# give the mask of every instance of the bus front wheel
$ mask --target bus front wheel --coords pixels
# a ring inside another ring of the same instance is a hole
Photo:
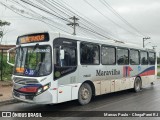
[[[140,77],[137,77],[134,82],[134,91],[137,92],[141,91],[142,87],[142,82]]]
[[[92,95],[92,91],[91,86],[87,83],[83,83],[80,88],[78,94],[78,100],[81,105],[83,105],[87,104],[91,101]]]

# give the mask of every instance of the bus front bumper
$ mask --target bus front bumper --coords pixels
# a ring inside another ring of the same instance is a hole
[[[13,90],[13,96],[14,98],[24,102],[38,104],[51,104],[52,102],[52,95],[48,90],[38,95],[30,94],[23,93]]]

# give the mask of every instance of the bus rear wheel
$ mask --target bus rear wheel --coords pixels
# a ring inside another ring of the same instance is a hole
[[[80,88],[78,94],[78,100],[81,105],[83,105],[87,104],[91,101],[92,95],[92,91],[91,86],[87,83],[83,83]]]
[[[142,82],[140,77],[138,77],[135,79],[134,86],[134,91],[137,92],[141,91],[142,87]]]

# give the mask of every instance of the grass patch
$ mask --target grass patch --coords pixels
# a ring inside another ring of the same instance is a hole
[[[160,68],[160,66],[157,66],[157,68]]]

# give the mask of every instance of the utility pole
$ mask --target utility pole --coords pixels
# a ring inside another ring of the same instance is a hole
[[[76,26],[79,26],[78,22],[77,24],[76,21],[80,20],[74,16],[70,18],[68,18],[74,21],[72,22],[67,24],[67,25],[72,26],[73,26],[73,31],[74,29],[73,34],[74,35],[76,35]]]
[[[145,47],[144,42],[149,39],[150,39],[150,37],[147,37],[143,38],[143,49]]]

